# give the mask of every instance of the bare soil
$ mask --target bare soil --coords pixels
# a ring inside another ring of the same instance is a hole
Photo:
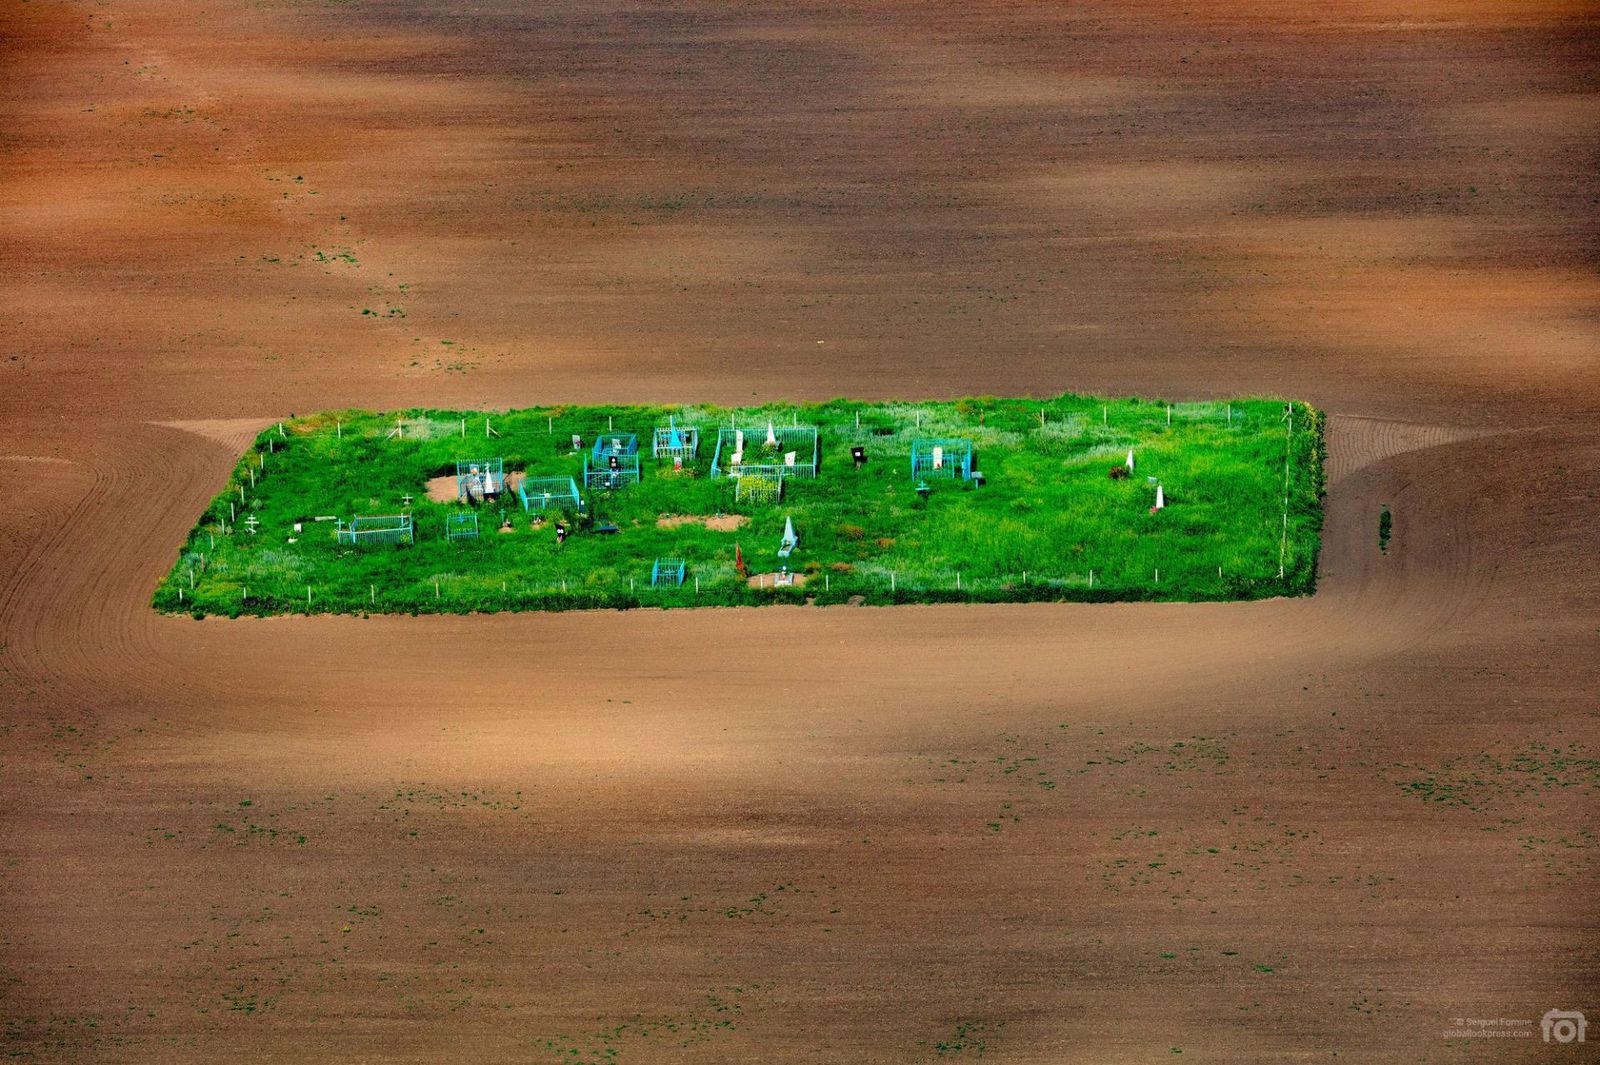
[[[748,515],[721,514],[708,516],[690,515],[662,515],[657,520],[657,526],[664,528],[672,528],[687,524],[699,524],[712,531],[734,531],[748,523]]]
[[[429,479],[426,483],[426,494],[430,500],[443,503],[453,503],[459,501],[459,489],[457,478],[451,474]]]
[[[1187,4],[878,3],[290,4],[30,0],[0,9],[0,1050],[36,1061],[746,1062],[1555,1061],[1564,1051],[1534,1040],[1446,1040],[1453,1018],[1526,1018],[1597,1005],[1597,834],[1600,374],[1594,12],[1569,0]],[[1328,511],[1321,589],[1311,600],[1229,604],[751,610],[195,621],[148,610],[153,583],[253,432],[284,414],[327,408],[1043,393],[1070,389],[1192,398],[1280,392],[1330,410]],[[1395,516],[1387,555],[1376,544],[1381,506]]]

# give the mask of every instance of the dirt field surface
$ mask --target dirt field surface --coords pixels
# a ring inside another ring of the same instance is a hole
[[[1551,0],[1190,4],[859,3],[215,3],[29,0],[0,5],[0,866],[0,1051],[46,1062],[818,1062],[1569,1062],[1594,1052],[1539,1039],[1548,1008],[1599,1010],[1600,526],[1597,23],[1589,5]],[[1050,393],[1067,389],[1191,398],[1282,392],[1330,411],[1330,479],[1322,589],[1313,599],[1250,604],[906,608],[194,622],[149,611],[152,585],[254,429],[283,414],[323,408]],[[1446,1039],[1449,1027],[1495,1018],[1531,1020],[1531,1039]],[[1394,513],[1387,553],[1375,533],[1382,505]]]

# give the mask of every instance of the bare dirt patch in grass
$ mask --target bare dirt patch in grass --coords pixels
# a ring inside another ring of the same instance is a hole
[[[458,501],[459,497],[456,477],[451,475],[445,475],[429,479],[426,484],[426,493],[429,500],[441,503],[450,503]]]
[[[668,529],[693,524],[699,524],[712,531],[727,532],[736,530],[748,523],[748,516],[735,514],[720,514],[715,516],[670,514],[660,516],[656,523],[658,527]]]

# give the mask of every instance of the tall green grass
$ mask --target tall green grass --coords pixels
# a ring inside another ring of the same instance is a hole
[[[153,599],[158,610],[229,615],[298,612],[446,612],[859,601],[870,603],[1066,600],[1227,600],[1310,594],[1314,590],[1322,485],[1322,415],[1305,404],[1266,399],[1184,404],[1065,395],[1045,400],[978,397],[949,402],[832,402],[729,410],[715,407],[547,407],[493,413],[421,410],[387,413],[344,411],[291,419],[261,434],[199,520]],[[590,443],[609,428],[638,434],[644,456],[642,482],[611,492],[584,489],[584,513],[555,514],[537,531],[512,497],[480,508],[482,535],[475,540],[447,542],[443,523],[455,507],[427,500],[425,481],[454,471],[457,458],[504,457],[507,470],[581,479],[583,453],[570,450],[572,433]],[[780,505],[735,502],[733,481],[708,477],[717,429],[731,420],[745,427],[795,423],[819,427],[822,468],[816,481],[790,480]],[[933,481],[924,499],[908,473],[913,438],[970,437],[985,484]],[[330,516],[399,513],[406,508],[416,519],[414,546],[336,545]],[[785,516],[792,516],[802,541],[788,565],[808,578],[803,588],[751,588],[734,571],[736,543],[753,573],[774,571]],[[683,475],[649,459],[651,432],[670,418],[701,429],[700,456]],[[713,532],[697,524],[658,528],[660,514],[744,514],[750,521],[736,532]],[[690,577],[682,588],[649,588],[650,565],[657,556],[687,559]],[[1137,455],[1135,476],[1116,481],[1107,474],[1132,447]],[[551,527],[558,518],[576,531],[558,547]],[[1155,514],[1153,475],[1161,482],[1169,506]],[[869,462],[858,471],[851,462],[850,447],[865,447]],[[596,534],[595,522],[615,522],[619,534]],[[503,510],[515,531],[497,533]]]

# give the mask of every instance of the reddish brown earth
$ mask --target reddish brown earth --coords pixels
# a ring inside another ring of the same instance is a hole
[[[32,1061],[1003,1062],[1581,1061],[1583,1048],[1442,1037],[1453,1018],[1536,1018],[1552,1007],[1600,1011],[1597,469],[1598,25],[1587,4],[1551,2],[1088,4],[479,3],[468,5],[17,1],[0,7],[0,992],[0,1050]],[[256,425],[313,408],[1043,393],[1069,389],[1201,397],[1275,391],[1332,412],[1323,589],[1313,599],[1252,604],[853,609],[195,622],[147,610],[152,584]],[[1375,542],[1380,505],[1395,513],[1389,553]]]
[[[687,524],[699,524],[712,531],[736,531],[748,522],[748,516],[735,514],[699,515],[664,514],[657,518],[657,525],[664,528],[672,528]]]

